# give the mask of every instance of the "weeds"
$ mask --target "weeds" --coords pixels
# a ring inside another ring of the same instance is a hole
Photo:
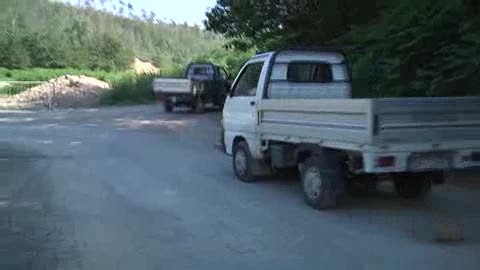
[[[123,105],[142,104],[151,103],[155,101],[155,97],[153,91],[152,86],[154,78],[160,76],[156,74],[142,74],[138,75],[132,74],[123,77],[119,80],[112,83],[113,90],[106,93],[102,96],[101,100],[101,104],[106,105]]]

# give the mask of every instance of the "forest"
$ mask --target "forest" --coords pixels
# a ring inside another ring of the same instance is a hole
[[[249,49],[266,50],[303,46],[327,46],[343,49],[352,68],[354,97],[417,96],[459,96],[480,94],[480,0],[285,0],[217,0],[216,6],[207,13],[206,28],[222,35],[228,39],[229,46],[245,50]]]
[[[214,50],[221,50],[224,42],[223,36],[202,30],[198,25],[190,26],[185,23],[166,22],[156,17],[155,13],[144,10],[137,10],[133,4],[119,0],[90,0],[74,1],[75,5],[63,3],[59,1],[41,0],[0,0],[0,66],[11,69],[44,68],[69,68],[114,71],[129,69],[134,57],[153,62],[165,70],[179,68],[198,56]],[[105,2],[112,2],[115,9],[104,9]]]

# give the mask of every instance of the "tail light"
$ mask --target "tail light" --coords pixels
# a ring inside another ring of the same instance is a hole
[[[395,157],[393,156],[382,156],[384,157],[379,157],[377,160],[377,166],[380,167],[393,167],[395,164]]]

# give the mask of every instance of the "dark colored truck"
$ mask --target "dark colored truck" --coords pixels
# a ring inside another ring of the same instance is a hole
[[[222,67],[209,63],[192,63],[187,66],[184,78],[160,78],[154,80],[153,89],[155,94],[161,96],[164,101],[165,112],[172,112],[175,107],[189,107],[195,112],[199,113],[203,112],[206,106],[212,106],[223,107],[224,102],[230,85],[230,78]]]

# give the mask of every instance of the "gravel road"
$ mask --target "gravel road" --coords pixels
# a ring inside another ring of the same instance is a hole
[[[432,198],[424,202],[412,202],[395,197],[389,186],[383,186],[379,192],[369,194],[363,193],[350,197],[336,210],[324,212],[315,211],[304,205],[296,179],[268,179],[248,185],[235,180],[229,158],[214,148],[215,134],[215,114],[194,115],[185,113],[164,114],[160,106],[130,107],[55,111],[0,111],[0,269],[209,269],[453,269],[480,269],[480,188],[476,186],[447,185],[435,188]],[[463,242],[439,243],[432,240],[439,221],[437,217],[453,221],[465,238]]]

